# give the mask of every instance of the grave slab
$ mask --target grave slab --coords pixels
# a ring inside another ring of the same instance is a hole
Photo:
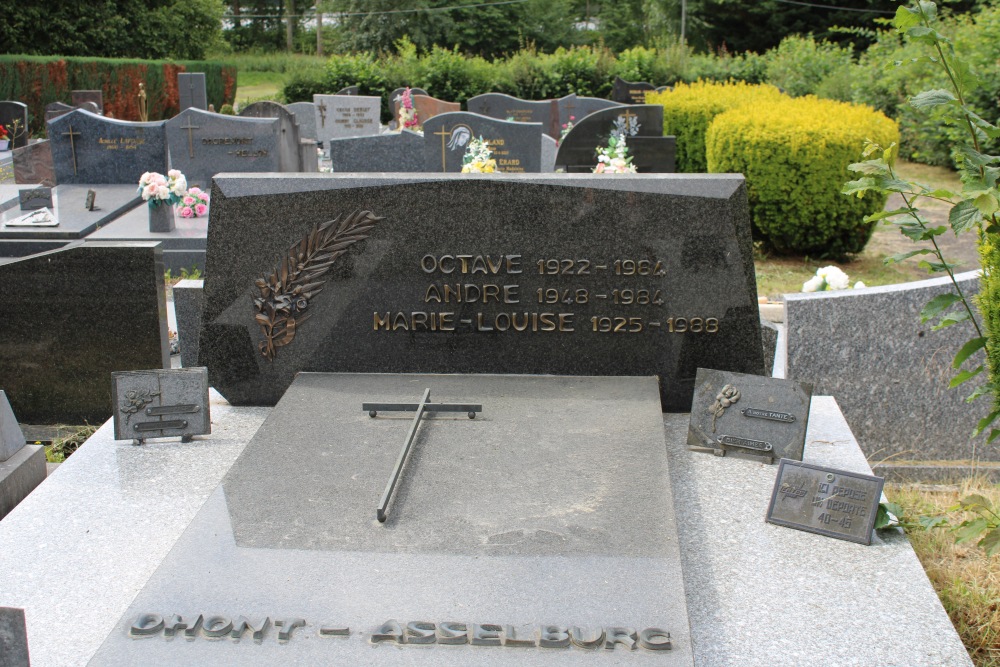
[[[440,114],[461,111],[461,104],[457,102],[451,102],[438,99],[428,95],[412,94],[411,90],[414,108],[420,121],[421,125],[435,116]]]
[[[303,170],[302,159],[300,152],[301,139],[295,115],[282,105],[272,101],[260,101],[249,105],[240,111],[239,117],[270,118],[279,118],[279,132],[278,153],[281,167],[280,171],[289,172],[299,172]]]
[[[291,104],[287,104],[286,108],[295,115],[295,119],[299,126],[300,138],[304,140],[311,140],[315,143],[317,139],[316,124],[316,111],[315,104],[311,102],[296,102]]]
[[[160,244],[164,269],[171,271],[173,275],[179,275],[182,269],[189,271],[193,269],[204,271],[209,217],[184,218],[174,213],[174,228],[168,232],[152,232],[149,228],[149,216],[147,206],[143,204],[109,222],[86,237],[86,242],[156,242]]]
[[[59,184],[137,184],[142,174],[147,171],[165,174],[167,169],[167,147],[164,121],[141,123],[106,118],[81,109],[77,109],[48,122],[47,127],[56,179]]]
[[[96,113],[103,113],[104,108],[103,103],[103,90],[73,90],[71,93],[72,104],[78,108],[89,103],[95,105],[96,109]]]
[[[583,655],[609,665],[647,664],[692,665],[686,608],[655,378],[565,378],[510,376],[345,375],[301,373],[90,664],[134,663],[221,665],[235,661],[360,664],[377,658],[383,664],[467,665],[485,659],[495,665],[572,665]],[[273,627],[260,642],[166,641],[162,633],[141,640],[130,636],[130,628],[143,613],[195,615],[209,611],[234,619],[272,617],[275,621],[292,610],[305,621],[282,646]],[[419,398],[426,386],[440,403],[475,401],[484,407],[477,419],[439,415],[423,422],[385,524],[375,521],[375,507],[410,425],[411,417],[369,416],[360,407],[361,400],[400,402]],[[408,622],[498,624],[495,641],[446,646],[376,646],[374,632],[390,618]],[[600,653],[576,646],[557,651],[537,646],[539,627],[553,622],[567,638],[570,626],[610,635],[608,627],[657,628],[670,633],[671,650],[653,651],[601,642]],[[209,576],[199,582],[179,580],[179,573],[211,567],[214,560],[255,577]],[[372,571],[423,572],[421,577],[378,577]],[[348,628],[346,635],[323,637],[323,625]],[[314,576],[287,580],[287,571],[309,571]]]
[[[45,186],[52,187],[56,185],[55,173],[52,161],[51,148],[48,140],[41,140],[15,150],[12,155],[15,182],[19,184],[37,183]]]
[[[206,75],[200,72],[192,73],[183,72],[178,74],[179,110],[182,111],[189,108],[194,108],[202,110],[207,110],[208,104],[206,86]]]
[[[690,452],[684,444],[688,415],[663,415],[695,661],[699,667],[772,666],[776,655],[807,664],[821,656],[828,665],[906,665],[910,667],[971,667],[971,662],[904,534],[881,533],[871,548],[768,524],[763,519],[775,475],[774,466],[710,457]],[[112,441],[110,421],[0,524],[0,604],[24,607],[34,667],[79,667],[88,663],[168,554],[269,411],[261,408],[232,408],[213,393],[213,437],[195,446],[167,442],[142,448]],[[865,473],[868,467],[832,397],[814,397],[804,458],[813,463]],[[444,647],[381,646],[370,649],[371,662],[424,650],[440,653]],[[53,513],[51,508],[81,496],[90,499],[70,512]],[[596,665],[616,651],[582,655]],[[782,577],[740,576],[769,569],[782,572]],[[248,652],[257,647],[249,637],[231,649]],[[179,637],[169,644],[181,653],[189,643]],[[326,636],[320,642],[350,641],[353,637]],[[656,662],[639,650],[627,658]],[[75,572],[72,578],[50,576],[61,569]],[[126,562],[128,567],[108,567],[109,562]],[[135,642],[165,642],[162,636]],[[446,426],[455,423],[438,420],[432,426]],[[335,622],[335,606],[326,617]],[[206,580],[186,573],[184,579]],[[302,615],[298,607],[286,613]],[[558,586],[558,569],[551,577]]]
[[[264,118],[231,116],[193,109],[188,109],[166,122],[166,133],[172,167],[185,173],[189,186],[198,186],[205,190],[210,189],[212,176],[221,172],[267,172],[282,171],[282,163],[279,157],[281,138],[280,120],[276,118]]]
[[[337,138],[368,136],[377,135],[380,129],[381,97],[362,96],[354,95],[313,95],[316,112],[315,121],[316,140],[322,142]]]
[[[468,112],[454,112],[437,115],[429,120],[423,120],[425,172],[461,172],[463,160],[468,144],[472,139],[483,138],[491,148],[498,172],[508,173],[537,173],[541,171],[543,130],[542,123],[507,122]]]
[[[200,355],[213,385],[234,404],[275,404],[298,370],[370,372],[507,372],[567,375],[624,375],[656,372],[661,378],[664,409],[689,410],[697,367],[711,365],[724,370],[763,374],[763,357],[744,183],[741,175],[640,175],[623,179],[568,175],[358,174],[216,176],[212,197]],[[271,292],[261,292],[290,251],[309,239],[315,226],[339,219],[325,234],[332,234],[350,217],[352,245],[329,267],[320,252],[308,264],[321,266],[322,291],[287,304],[310,317],[290,330],[277,319],[257,320],[258,308],[267,313]],[[370,216],[357,211],[362,201]]]
[[[467,102],[467,111],[501,120],[512,120],[518,122],[533,122],[542,123],[543,132],[556,139],[560,134],[560,119],[564,114],[569,115],[569,110],[575,108],[576,94],[571,94],[559,99],[539,100],[526,100],[500,93],[487,93],[470,98]]]
[[[111,371],[169,367],[162,255],[156,243],[75,243],[65,248],[16,260],[0,266],[0,279],[7,288],[0,293],[0,341],[0,375],[15,415],[23,424],[69,424],[98,423],[111,415],[110,375]]]

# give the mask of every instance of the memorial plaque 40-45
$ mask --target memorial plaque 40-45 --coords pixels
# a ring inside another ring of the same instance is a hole
[[[469,178],[461,175],[321,175],[216,177],[213,193],[199,362],[209,367],[211,383],[233,404],[274,404],[299,371],[511,373],[569,375],[659,375],[664,408],[688,411],[697,367],[706,365],[749,373],[764,372],[744,181],[740,175],[644,175],[619,179],[596,179],[589,175],[506,175]]]

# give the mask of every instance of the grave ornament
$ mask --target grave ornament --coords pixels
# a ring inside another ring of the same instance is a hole
[[[112,372],[114,408],[114,422],[115,440],[132,440],[133,444],[140,445],[150,438],[180,437],[182,442],[192,442],[193,436],[211,433],[207,368],[185,369]]]

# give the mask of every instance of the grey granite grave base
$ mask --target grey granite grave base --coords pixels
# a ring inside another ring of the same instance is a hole
[[[5,516],[37,487],[46,478],[45,456],[44,447],[40,445],[26,445],[10,458],[0,463],[0,520]]]
[[[776,468],[746,461],[721,459],[688,452],[684,444],[688,415],[667,413],[664,418],[696,666],[800,664],[854,665],[961,666],[972,665],[904,535],[889,533],[868,547],[763,523]],[[213,402],[213,437],[187,445],[165,443],[139,448],[111,441],[111,423],[106,424],[43,485],[0,523],[0,604],[26,607],[32,662],[35,667],[85,666],[269,412],[266,408],[234,408]],[[832,397],[814,397],[804,460],[867,473],[867,465]],[[68,512],[52,513],[52,508],[85,494],[88,500]],[[73,577],[53,576],[53,572],[73,572]]]
[[[180,275],[181,269],[190,270],[194,268],[204,272],[207,239],[208,216],[197,218],[183,218],[178,215],[174,215],[174,228],[166,232],[154,232],[149,229],[149,217],[147,207],[143,205],[132,210],[95,231],[86,238],[87,242],[96,241],[158,241],[162,249],[165,270],[170,270],[174,276]]]
[[[180,349],[181,363],[183,367],[188,368],[198,365],[199,340],[203,289],[203,280],[182,280],[173,286],[173,301],[177,324],[177,330]]]
[[[15,608],[0,607],[0,657],[3,661],[3,667],[26,667],[30,666],[24,610]]]
[[[108,421],[41,486],[0,522],[0,605],[25,607],[33,667],[70,667],[86,665],[122,613],[159,564],[264,419],[267,409],[230,407],[213,392],[213,434],[185,445],[168,439],[139,447],[123,442],[114,443],[112,423]]]
[[[968,436],[989,408],[985,398],[971,404],[964,402],[980,378],[952,390],[947,385],[957,372],[950,366],[957,350],[976,333],[970,325],[963,323],[934,332],[931,322],[921,323],[919,312],[933,296],[952,290],[947,277],[895,285],[854,290],[785,295],[787,338],[786,378],[813,383],[817,394],[835,395],[865,454],[874,461],[899,459],[914,461],[981,459],[1000,462],[1000,448],[983,446],[984,438],[973,440]],[[978,292],[978,271],[956,275],[966,294]],[[965,364],[971,369],[982,360],[981,351]]]

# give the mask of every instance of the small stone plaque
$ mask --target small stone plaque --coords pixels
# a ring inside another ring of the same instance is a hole
[[[883,478],[814,465],[786,459],[779,461],[779,467],[765,521],[774,524],[845,540],[870,545],[873,528],[884,482]]]
[[[801,461],[813,387],[809,384],[762,376],[699,368],[697,372],[688,435],[688,445],[692,450],[711,452],[719,456],[729,455],[772,463],[777,457]]]
[[[85,201],[85,207],[88,211],[92,211],[99,210],[99,207],[96,206],[96,191],[92,189],[88,189]]]
[[[46,187],[19,190],[19,204],[21,210],[33,210],[46,207],[53,208],[52,188]]]
[[[181,437],[182,442],[190,442],[193,436],[211,433],[207,368],[202,367],[187,369],[112,372],[114,407],[114,418],[115,440],[132,440],[134,444],[141,444],[148,438]]]

